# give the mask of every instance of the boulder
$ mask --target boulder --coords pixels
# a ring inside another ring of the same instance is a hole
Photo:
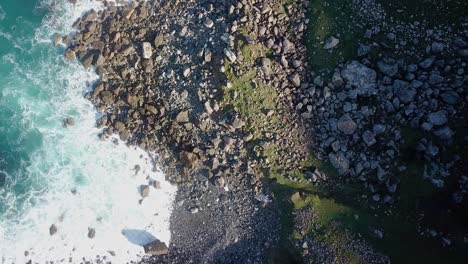
[[[405,104],[413,101],[417,93],[414,89],[410,88],[407,82],[399,80],[395,80],[393,85],[393,89],[395,93],[401,102],[405,103]]]
[[[434,134],[440,138],[440,139],[445,140],[450,140],[452,137],[454,133],[453,132],[450,128],[446,126],[447,127],[443,127],[434,131]]]
[[[83,66],[86,68],[88,68],[92,66],[94,61],[94,54],[90,52],[88,53],[83,57],[82,62]]]
[[[428,122],[432,124],[433,125],[444,125],[448,122],[447,115],[446,111],[437,111],[439,112],[430,113],[428,116]]]
[[[261,58],[260,61],[260,65],[261,69],[265,75],[266,76],[270,76],[272,73],[271,64],[271,60],[267,58]]]
[[[50,236],[52,236],[57,233],[57,228],[53,223],[49,228],[49,232]]]
[[[87,235],[89,239],[93,239],[95,237],[95,233],[96,233],[94,228],[90,228],[89,226],[88,230],[88,234]]]
[[[198,165],[198,157],[196,154],[186,151],[182,151],[179,156],[181,161],[187,166],[190,168],[196,168]]]
[[[237,58],[234,52],[231,50],[227,48],[225,48],[224,51],[225,54],[228,59],[231,63],[235,62],[237,59]]]
[[[442,99],[445,103],[453,105],[458,103],[462,100],[461,99],[457,92],[451,91],[446,91],[440,95]]]
[[[67,117],[69,118],[64,119],[63,124],[64,127],[74,126],[75,124],[75,120],[71,117]]]
[[[370,146],[376,143],[375,135],[372,131],[368,130],[365,130],[362,136],[363,141],[365,142],[367,146]]]
[[[148,185],[141,185],[140,188],[140,194],[142,198],[148,197],[149,195],[150,189]]]
[[[57,33],[56,32],[53,36],[53,42],[54,46],[58,46],[62,41],[62,37]]]
[[[326,50],[335,48],[339,43],[339,39],[336,38],[332,36],[333,37],[329,37],[325,42],[324,49],[326,49]]]
[[[165,243],[162,242],[156,239],[156,240],[145,245],[144,244],[144,249],[145,253],[151,255],[156,256],[165,255],[169,253],[169,250]]]
[[[67,48],[65,52],[65,55],[64,55],[67,60],[74,61],[76,59],[76,55],[74,51],[70,48]]]
[[[188,111],[183,111],[179,113],[176,117],[176,122],[179,123],[188,123],[189,121]]]
[[[352,62],[348,64],[343,68],[341,72],[341,76],[346,80],[348,84],[357,88],[360,95],[369,95],[373,93],[376,86],[376,79],[377,75],[375,71],[367,67],[356,61],[352,61]]]
[[[394,64],[388,64],[382,61],[379,61],[377,64],[378,69],[384,74],[390,77],[394,77],[398,72],[398,65]]]
[[[337,122],[337,128],[342,132],[345,134],[350,135],[354,133],[357,127],[357,125],[351,118],[348,114],[344,114]]]
[[[301,83],[300,77],[298,73],[295,73],[291,75],[290,74],[289,78],[288,78],[291,83],[296,87],[300,87]]]
[[[148,42],[143,42],[142,45],[143,58],[146,59],[150,59],[152,55],[152,47],[150,43]]]

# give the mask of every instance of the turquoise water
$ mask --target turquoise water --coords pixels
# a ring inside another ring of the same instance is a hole
[[[102,8],[100,3],[92,0],[81,0],[79,5],[72,5],[66,0],[0,0],[0,263],[23,263],[31,258],[40,263],[51,260],[85,257],[90,260],[97,255],[113,257],[118,264],[135,258],[142,253],[142,246],[130,243],[122,233],[123,229],[143,229],[163,241],[170,240],[169,219],[176,188],[164,181],[164,175],[152,171],[153,167],[147,154],[138,149],[127,147],[122,141],[118,145],[98,140],[99,130],[94,126],[98,114],[93,107],[83,96],[91,82],[98,78],[92,70],[87,71],[76,62],[65,61],[62,55],[65,46],[54,47],[51,42],[52,34],[56,32],[68,34],[73,32],[71,25],[81,14],[92,7],[96,9]],[[148,183],[147,177],[161,181],[163,188],[159,190],[152,190],[150,198],[139,204],[138,185]],[[67,128],[63,127],[63,119],[73,117],[77,125]],[[58,233],[51,237],[48,230],[52,223],[58,227]],[[96,236],[92,241],[87,236],[89,226],[96,230]],[[133,168],[137,164],[143,167],[139,175],[135,175]],[[125,252],[114,257],[109,255],[108,251]]]
[[[1,188],[0,213],[5,217],[9,217],[22,209],[25,203],[35,203],[29,196],[30,192],[42,192],[46,186],[32,177],[25,176],[25,171],[31,164],[31,155],[39,150],[43,144],[43,138],[37,125],[44,126],[54,125],[44,117],[50,114],[51,109],[42,103],[47,102],[51,96],[47,91],[41,88],[37,80],[32,80],[27,76],[41,61],[40,57],[55,52],[45,45],[38,45],[34,39],[35,31],[40,25],[47,11],[36,8],[40,1],[14,0],[2,0],[0,7],[0,139],[0,180]],[[35,116],[31,116],[29,105],[24,104],[26,100],[34,100],[40,102]],[[14,204],[7,200],[16,199]]]

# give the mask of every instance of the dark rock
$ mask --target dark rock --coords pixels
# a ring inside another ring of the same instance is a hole
[[[391,65],[386,63],[382,61],[379,61],[377,64],[377,66],[381,72],[390,77],[394,77],[398,72],[398,65],[395,64]]]
[[[337,128],[345,134],[350,135],[354,133],[357,127],[357,125],[351,118],[348,114],[344,114],[337,122]]]
[[[74,118],[70,117],[66,118],[63,122],[63,126],[65,127],[74,126],[75,124],[75,122]]]
[[[444,140],[449,140],[451,139],[453,135],[453,131],[448,127],[443,127],[434,131],[434,135],[435,135]]]
[[[88,234],[87,235],[89,239],[93,239],[94,238],[96,233],[94,228],[90,228],[89,226],[88,230]]]
[[[433,57],[427,58],[419,63],[419,66],[424,69],[429,69],[427,68],[431,67],[435,60],[435,59],[434,55]]]
[[[57,228],[53,223],[49,228],[49,232],[50,236],[52,236],[57,233]]]
[[[344,155],[342,152],[340,152],[336,155],[332,153],[329,154],[328,157],[333,166],[335,167],[340,175],[346,174],[349,170],[349,161]]]
[[[375,134],[369,130],[365,130],[362,136],[363,141],[365,142],[367,146],[370,146],[376,143]]]
[[[357,51],[357,55],[359,56],[363,56],[368,54],[371,50],[371,47],[367,45],[359,44]]]
[[[151,255],[156,256],[165,255],[169,253],[169,250],[165,243],[162,242],[158,240],[156,240],[154,241],[149,243],[145,245],[144,244],[144,249],[145,253]]]
[[[395,80],[393,85],[393,89],[396,94],[401,101],[401,102],[406,103],[413,101],[417,93],[415,90],[410,88],[407,82],[406,82],[399,80]]]
[[[149,195],[150,190],[148,185],[141,185],[140,188],[140,194],[142,198],[148,197]]]
[[[357,88],[360,95],[371,95],[376,87],[376,76],[377,76],[375,71],[363,65],[356,61],[352,61],[352,62],[348,64],[343,68],[341,72],[341,76],[347,81],[347,83]]]
[[[460,102],[461,100],[460,96],[455,92],[453,91],[446,91],[440,95],[443,101],[447,103],[448,104],[454,105]]]
[[[333,37],[329,37],[325,42],[324,49],[326,49],[326,50],[335,48],[339,43],[339,39],[336,38],[332,36]]]
[[[437,111],[439,112],[430,113],[428,116],[428,122],[432,124],[433,125],[445,125],[448,121],[447,116],[447,112],[445,111]]]
[[[444,50],[445,46],[443,43],[437,42],[433,42],[431,46],[431,49],[434,54],[436,54],[440,53]]]

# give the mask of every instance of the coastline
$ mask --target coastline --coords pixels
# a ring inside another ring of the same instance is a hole
[[[430,132],[441,139],[425,139],[424,146],[450,147],[453,133],[445,119],[458,120],[460,107],[450,102],[462,102],[457,84],[446,85],[443,76],[450,80],[463,77],[463,71],[442,73],[434,58],[442,53],[437,37],[429,36],[424,41],[435,41],[426,53],[411,52],[405,55],[418,62],[414,71],[410,65],[393,58],[399,47],[384,43],[359,46],[360,58],[340,64],[330,72],[331,78],[313,72],[307,60],[309,48],[303,44],[307,27],[308,1],[243,4],[232,5],[225,3],[181,3],[177,1],[155,1],[108,8],[101,12],[88,12],[75,25],[79,31],[64,54],[70,60],[78,58],[86,68],[95,67],[101,79],[86,96],[104,116],[97,121],[98,127],[104,127],[103,138],[116,134],[129,144],[157,153],[157,160],[169,181],[180,185],[171,220],[171,231],[174,235],[167,256],[155,256],[146,261],[188,262],[248,261],[255,262],[289,255],[284,236],[282,199],[286,199],[296,209],[302,209],[294,221],[309,221],[329,228],[329,224],[317,221],[316,211],[323,205],[342,213],[353,226],[357,215],[367,218],[367,212],[352,207],[338,195],[331,200],[321,186],[330,186],[334,195],[345,189],[346,177],[356,177],[362,185],[355,194],[344,192],[343,196],[361,195],[360,203],[370,203],[372,209],[398,204],[399,198],[395,192],[405,185],[399,174],[406,174],[403,162],[399,161],[414,144],[404,129],[416,122],[415,130],[426,123]],[[345,263],[352,257],[365,262],[386,263],[390,260],[368,243],[355,238],[346,231],[343,236],[332,223],[327,235],[344,241],[322,257],[328,261],[328,254]],[[304,234],[297,235],[295,247],[304,247],[303,257],[309,258],[313,247],[326,252],[321,242],[302,225]],[[424,96],[416,80],[424,87],[442,83],[439,105],[435,107],[426,107],[432,95]],[[371,220],[372,225],[358,230],[367,239],[387,239],[387,234]],[[341,44],[337,37],[329,37],[318,47],[330,54]],[[425,159],[439,162],[437,154],[422,153]],[[378,36],[380,32],[373,26],[365,35]],[[467,46],[456,46],[447,52],[463,52]],[[382,113],[380,119],[367,118],[375,113]],[[442,162],[441,166],[449,170],[453,165]],[[454,67],[464,68],[461,58]],[[383,53],[374,58],[371,49]],[[431,179],[434,185],[440,184],[440,179]],[[387,40],[394,41],[393,35],[387,33]],[[385,96],[389,97],[388,103],[379,100]],[[385,152],[372,146],[385,146]],[[415,115],[421,115],[421,120],[413,121]],[[396,112],[391,120],[384,117]]]

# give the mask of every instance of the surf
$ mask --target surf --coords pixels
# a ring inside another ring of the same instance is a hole
[[[8,43],[8,50],[1,55],[0,70],[4,76],[0,82],[0,108],[4,110],[0,120],[0,134],[5,138],[0,143],[9,144],[5,152],[2,148],[0,159],[0,174],[4,181],[0,188],[0,258],[4,263],[60,261],[70,261],[75,262],[104,260],[121,263],[139,260],[144,254],[143,245],[157,238],[167,244],[170,240],[169,220],[176,191],[176,187],[165,181],[164,175],[152,162],[152,153],[147,153],[136,147],[128,146],[114,137],[107,140],[100,140],[98,136],[101,131],[94,126],[99,115],[91,103],[82,97],[98,77],[93,70],[86,70],[77,62],[67,62],[62,56],[65,46],[53,47],[51,39],[53,34],[73,34],[72,24],[81,15],[92,8],[98,10],[105,8],[100,1],[85,0],[72,4],[66,1],[42,0],[34,7],[46,13],[40,23],[28,22],[26,18],[19,18],[29,30],[17,32],[3,29],[3,34],[12,36],[0,40]],[[142,198],[140,191],[141,186],[149,186],[149,197]],[[67,118],[73,118],[75,125],[65,127],[62,121]],[[6,8],[2,8],[3,20],[9,19]]]

